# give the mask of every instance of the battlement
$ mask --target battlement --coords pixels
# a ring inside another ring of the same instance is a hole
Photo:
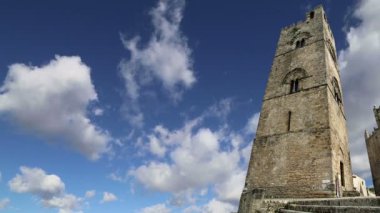
[[[380,127],[380,106],[378,107],[374,106],[373,111],[375,116],[376,122],[378,127]]]
[[[305,23],[306,21],[306,23],[312,19],[317,15],[319,14],[323,16],[327,23],[327,19],[325,13],[325,12],[322,5],[318,5],[312,10],[305,13],[305,19],[303,20],[298,21],[291,24],[282,28],[282,30],[286,30],[287,29],[296,27]]]
[[[369,139],[373,137],[371,136],[377,135],[375,134],[379,131],[380,123],[380,106],[378,107],[374,106],[373,110],[375,117],[377,125],[377,127],[374,127],[373,131],[368,133],[366,129],[365,132],[365,138],[368,144]]]

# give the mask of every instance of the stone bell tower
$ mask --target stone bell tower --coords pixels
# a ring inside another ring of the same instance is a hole
[[[248,212],[250,200],[255,198],[302,198],[333,197],[342,196],[344,191],[353,191],[352,174],[345,115],[341,89],[340,74],[336,56],[335,41],[322,6],[318,7],[307,13],[305,20],[282,29],[273,62],[264,97],[258,126],[253,146],[244,190],[240,202],[239,212]]]

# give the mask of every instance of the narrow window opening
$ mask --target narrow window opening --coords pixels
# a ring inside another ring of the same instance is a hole
[[[345,186],[344,171],[344,166],[343,162],[340,162],[340,167],[341,181],[341,185],[344,186]]]
[[[290,131],[291,123],[291,117],[292,113],[290,110],[288,113],[288,124],[287,128],[288,126],[287,131],[289,132]]]
[[[301,44],[300,46],[300,41],[297,41],[296,44],[296,48],[300,48]]]
[[[335,94],[335,98],[338,104],[341,104],[341,100],[338,93],[336,91]]]
[[[311,20],[312,19],[314,18],[314,11],[310,12],[309,16]]]
[[[290,85],[290,93],[300,92],[299,91],[299,79],[295,79],[297,80],[291,80]]]
[[[300,47],[304,47],[305,43],[305,39],[302,39],[300,45]]]

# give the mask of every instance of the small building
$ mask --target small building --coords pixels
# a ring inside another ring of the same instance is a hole
[[[368,190],[367,189],[365,180],[358,176],[354,174],[353,175],[353,182],[354,190],[360,193],[360,196],[365,196],[365,197],[369,196]]]

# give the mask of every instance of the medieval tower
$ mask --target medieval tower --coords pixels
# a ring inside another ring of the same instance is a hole
[[[306,20],[282,29],[273,62],[264,97],[258,126],[251,154],[244,190],[240,202],[239,212],[248,212],[250,200],[258,197],[273,198],[300,198],[333,197],[342,196],[344,191],[352,191],[353,187],[351,166],[345,115],[341,89],[340,75],[336,55],[335,42],[324,11],[322,5],[306,14]]]
[[[365,134],[365,138],[368,155],[369,160],[370,164],[373,181],[374,189],[375,187],[375,192],[377,196],[380,196],[380,128],[380,107],[378,108],[374,107],[374,109],[373,109],[378,127],[374,130],[374,132],[370,135],[368,135],[367,131]]]

